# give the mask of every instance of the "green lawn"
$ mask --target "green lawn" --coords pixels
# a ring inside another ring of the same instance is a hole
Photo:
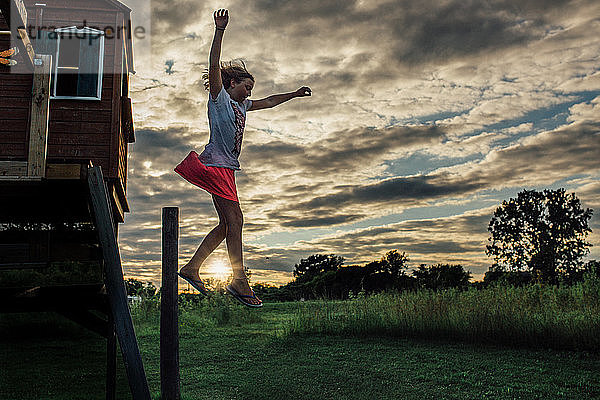
[[[216,305],[185,308],[180,317],[180,343],[181,389],[183,399],[479,399],[587,399],[600,398],[600,355],[595,353],[516,348],[455,342],[383,337],[348,337],[312,334],[300,335],[290,334],[285,325],[298,311],[295,303],[272,303],[259,310],[245,309],[227,299],[218,299]],[[2,372],[0,376],[0,399],[104,399],[105,342],[99,337],[50,314],[37,314],[36,320],[26,315],[0,315],[0,346],[2,353]],[[152,393],[156,399],[160,390],[158,313],[138,309],[134,311],[136,328]],[[130,398],[122,364],[119,360],[119,399]]]

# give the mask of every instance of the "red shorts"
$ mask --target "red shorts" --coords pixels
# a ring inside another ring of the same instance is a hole
[[[239,203],[235,181],[235,174],[233,169],[221,167],[206,166],[200,162],[198,155],[195,151],[191,151],[188,155],[174,170],[176,172],[189,182],[217,196],[234,201]]]

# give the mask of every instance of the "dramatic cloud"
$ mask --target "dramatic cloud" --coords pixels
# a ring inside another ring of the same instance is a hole
[[[407,252],[413,266],[423,263],[460,263],[479,279],[491,263],[484,253],[489,219],[500,201],[515,196],[520,190],[564,187],[580,196],[584,206],[594,208],[591,258],[600,258],[599,213],[600,83],[600,3],[594,0],[474,1],[401,0],[315,1],[259,0],[251,2],[177,1],[152,3],[152,57],[137,58],[132,90],[137,143],[130,146],[128,196],[132,210],[120,230],[120,244],[128,275],[160,280],[160,207],[181,207],[181,263],[187,262],[203,238],[218,221],[209,195],[175,175],[172,168],[193,149],[201,152],[208,139],[207,96],[201,76],[206,66],[213,33],[212,11],[223,6],[230,10],[230,23],[224,35],[222,59],[243,59],[257,79],[252,98],[257,99],[309,85],[314,96],[293,100],[274,109],[248,113],[240,170],[236,175],[244,215],[245,264],[253,269],[254,279],[280,283],[290,279],[294,263],[314,253],[334,253],[345,257],[348,263],[364,263],[379,258],[392,248]],[[202,269],[210,277],[212,268],[228,258],[223,244]]]

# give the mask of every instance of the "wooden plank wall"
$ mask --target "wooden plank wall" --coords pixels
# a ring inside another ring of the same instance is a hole
[[[129,50],[123,40],[106,39],[104,51],[104,67],[101,101],[51,99],[48,144],[48,163],[65,163],[92,160],[94,165],[101,165],[105,178],[115,179],[121,182],[124,191],[126,186],[128,140],[121,128],[121,97],[123,93],[122,70],[123,54],[127,54]],[[8,74],[8,68],[0,66],[0,160],[26,160],[29,135],[32,75]],[[48,0],[44,9],[44,19],[42,25],[46,27],[82,26],[84,19],[87,26],[103,29],[108,26],[116,28],[125,26],[125,16],[122,11],[107,2],[84,0]],[[35,4],[38,0],[25,0],[31,24],[35,25],[36,21]],[[0,35],[0,50],[10,48],[10,35]],[[0,31],[4,22],[0,16]],[[121,31],[121,38],[126,34]]]
[[[113,75],[115,47],[119,40],[105,40],[101,100],[79,100],[51,99],[48,146],[48,162],[76,162],[86,160],[92,160],[93,164],[102,166],[106,178],[118,177],[115,173],[111,173],[112,159],[117,155],[113,155],[111,143],[114,133],[112,129],[113,111],[113,96],[115,81],[120,80]],[[117,10],[113,8],[107,3],[100,1],[91,2],[87,0],[55,0],[45,2],[43,26],[49,27],[82,26],[84,19],[87,26],[103,29],[108,26],[114,26]],[[32,10],[36,1],[27,1]]]
[[[87,100],[52,99],[49,125],[48,162],[66,162],[90,159],[94,165],[101,165],[107,177],[111,177],[110,171],[111,157],[111,145],[112,95],[114,83],[114,76],[105,73],[103,77],[101,97],[101,101]],[[47,6],[44,11],[44,18],[43,25],[59,27],[66,26],[81,25],[85,19],[88,26],[96,26],[102,28],[106,26],[113,26],[116,12],[112,10],[95,10],[105,2],[95,2],[90,12],[90,2],[76,0],[67,2],[59,1],[47,2]],[[115,41],[106,39],[104,51],[104,71],[111,71],[114,66],[114,45]]]
[[[13,57],[19,64],[15,66],[0,65],[0,103],[2,111],[0,113],[0,160],[12,160],[25,161],[27,157],[29,138],[27,133],[30,121],[31,97],[31,92],[33,77],[24,66],[23,54],[19,54]],[[10,35],[1,34],[0,39],[0,51],[10,49],[12,44]],[[0,17],[0,31],[8,31],[8,25],[1,14]]]
[[[31,94],[33,78],[31,74],[16,74],[5,71],[0,66],[0,103],[1,107],[0,118],[0,160],[6,160],[25,161],[27,157],[29,142],[29,137],[28,132],[30,121],[31,99]],[[6,49],[1,42],[0,44],[0,50]]]

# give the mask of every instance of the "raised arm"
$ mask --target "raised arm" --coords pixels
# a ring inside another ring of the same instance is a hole
[[[228,10],[224,9],[220,9],[214,12],[215,28],[215,32],[210,52],[209,61],[209,90],[212,99],[216,99],[223,86],[220,68],[220,57],[223,34],[228,23]]]
[[[247,111],[261,110],[259,109],[271,108],[282,103],[292,99],[296,97],[301,97],[310,96],[312,92],[309,87],[303,87],[294,92],[272,95],[266,98],[258,100],[253,100],[251,106]]]

